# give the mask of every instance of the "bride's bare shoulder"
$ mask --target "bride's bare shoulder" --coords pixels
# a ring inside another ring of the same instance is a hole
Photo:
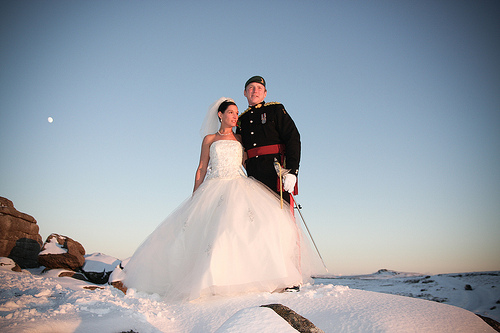
[[[209,146],[215,141],[216,135],[217,134],[209,134],[205,136],[203,140],[203,145],[207,145]]]

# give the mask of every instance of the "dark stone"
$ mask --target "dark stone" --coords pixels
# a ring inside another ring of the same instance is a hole
[[[19,238],[15,243],[15,245],[12,249],[8,257],[12,259],[17,263],[21,263],[23,268],[34,268],[39,267],[38,259],[38,255],[41,248],[39,243],[35,240],[27,238]]]
[[[113,281],[115,282],[111,282],[111,285],[117,289],[121,290],[125,295],[128,289],[123,283],[122,281]]]
[[[103,284],[108,283],[109,277],[110,276],[112,272],[111,271],[109,272],[104,271],[102,272],[83,272],[90,282],[97,284]]]
[[[472,290],[474,289],[470,286],[472,285],[467,284],[465,286],[465,290]]]
[[[100,290],[104,289],[104,287],[94,286],[83,286],[83,289],[91,290],[93,291],[97,289],[101,289]]]
[[[482,319],[489,325],[498,332],[500,332],[500,323],[497,321],[488,317],[487,317],[477,314],[477,316],[478,316]]]
[[[281,304],[269,304],[267,305],[263,305],[260,307],[267,307],[272,309],[293,327],[293,328],[302,333],[325,333],[321,329],[317,328],[312,322],[298,314],[289,308]]]
[[[70,271],[64,271],[60,273],[59,272],[58,277],[69,277],[80,280],[84,281],[88,281],[87,277],[84,274],[80,272]]]
[[[17,272],[21,272],[22,270],[20,266],[16,263],[15,262],[15,266],[10,270]]]

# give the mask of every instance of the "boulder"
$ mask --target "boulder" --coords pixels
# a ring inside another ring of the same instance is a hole
[[[120,260],[116,258],[100,253],[94,253],[89,255],[85,255],[85,262],[82,268],[83,272],[90,282],[98,284],[103,284],[108,283],[109,278],[111,274],[120,263]]]
[[[42,239],[39,233],[39,228],[35,219],[30,215],[17,211],[14,206],[11,200],[0,196],[0,257],[7,257],[12,259],[22,268],[34,268],[39,266],[37,259],[42,245]]]
[[[43,246],[42,250],[38,256],[38,262],[47,268],[52,269],[61,268],[73,270],[78,270],[84,265],[85,261],[84,254],[85,256],[85,249],[80,243],[68,237],[53,233],[47,239]]]

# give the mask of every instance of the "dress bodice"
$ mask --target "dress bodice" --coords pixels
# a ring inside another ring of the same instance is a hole
[[[220,140],[212,143],[210,147],[210,159],[206,179],[218,178],[231,179],[241,177],[245,177],[245,174],[242,168],[243,148],[240,142],[232,140]]]

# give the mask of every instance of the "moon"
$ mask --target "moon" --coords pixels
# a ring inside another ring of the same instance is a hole
[[[48,122],[51,123],[53,122],[53,118],[52,117],[48,117]]]

